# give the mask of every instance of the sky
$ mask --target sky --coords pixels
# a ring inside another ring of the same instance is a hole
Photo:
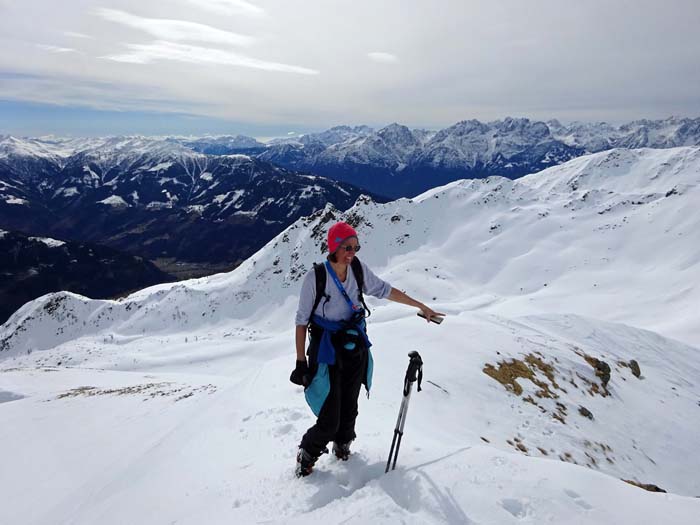
[[[640,118],[664,118],[672,115],[700,117],[700,3],[695,0],[667,0],[662,10],[656,0],[589,0],[585,2],[538,0],[502,0],[498,2],[467,0],[75,0],[66,3],[44,0],[0,0],[0,132],[24,135],[176,134],[239,133],[261,137],[316,131],[340,124],[382,126],[393,122],[435,130],[465,119],[496,120],[507,116],[620,123]]]

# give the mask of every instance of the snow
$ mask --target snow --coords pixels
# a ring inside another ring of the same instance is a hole
[[[149,202],[146,206],[147,209],[160,209],[169,208],[173,207],[171,202],[164,203],[166,202],[153,201]]]
[[[172,162],[161,162],[154,166],[149,168],[147,171],[153,172],[157,172],[164,171],[168,169],[175,164]]]
[[[7,204],[22,205],[29,204],[27,203],[29,202],[24,199],[12,196],[4,196],[5,201]]]
[[[91,167],[87,165],[83,165],[83,171],[89,174],[90,178],[93,180],[100,181],[101,177],[91,169]]]
[[[236,190],[232,192],[227,192],[224,196],[218,195],[213,199],[213,202],[220,205],[224,200],[226,203],[222,210],[223,211],[227,210],[231,207],[237,208],[241,206],[240,199],[245,193],[245,190]]]
[[[129,207],[128,203],[121,197],[116,195],[111,196],[96,202],[116,207]]]
[[[77,195],[81,192],[75,187],[69,187],[67,188],[61,188],[56,191],[54,195],[55,196],[61,195],[65,197],[69,197]]]
[[[175,178],[171,177],[160,177],[157,181],[158,184],[162,186],[162,185],[167,184],[169,183],[174,184],[184,185],[185,183]]]
[[[66,244],[64,241],[57,240],[52,238],[36,237],[29,237],[28,240],[32,241],[36,241],[44,243],[47,247],[53,248],[62,246]]]
[[[201,174],[199,178],[206,181],[210,181],[213,180],[213,176],[212,174],[208,172],[205,172]]]
[[[0,523],[135,523],[145,518],[158,523],[537,523],[696,523],[700,507],[700,457],[696,454],[700,391],[700,329],[696,321],[700,276],[700,147],[666,150],[610,151],[582,158],[516,181],[499,178],[455,182],[413,198],[378,204],[361,198],[344,216],[329,207],[309,218],[300,219],[232,272],[144,289],[118,301],[92,300],[66,292],[44,296],[22,307],[0,330],[0,378],[3,390],[18,398],[0,403],[0,450],[10,450],[0,470]],[[425,323],[407,306],[370,299],[369,334],[374,344],[375,376],[371,399],[361,396],[354,455],[345,463],[323,455],[312,476],[298,481],[293,475],[295,447],[313,419],[300,389],[287,380],[293,364],[293,317],[301,278],[319,258],[327,213],[357,220],[364,262],[398,288],[448,314],[441,326]],[[396,472],[384,474],[409,351],[419,350],[425,362],[423,391],[412,396]],[[541,361],[530,379],[517,379],[523,393],[510,391],[483,370],[517,360]],[[612,369],[607,396],[587,356],[605,361]],[[655,495],[620,480],[654,483],[670,492]],[[640,363],[640,378],[629,367],[632,359]],[[553,396],[536,396],[544,384]],[[590,411],[592,420],[579,413],[580,406]]]

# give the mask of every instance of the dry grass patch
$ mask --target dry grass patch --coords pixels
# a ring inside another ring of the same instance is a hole
[[[517,379],[527,379],[540,388],[535,394],[538,398],[550,398],[555,399],[559,397],[557,393],[552,390],[552,388],[562,390],[556,381],[554,373],[556,369],[551,365],[546,363],[540,358],[531,353],[526,355],[523,360],[518,359],[514,359],[498,362],[497,367],[489,363],[484,366],[482,371],[503,385],[508,390],[519,396],[522,394],[523,390]],[[549,380],[550,384],[540,379],[536,375],[536,371],[541,372]],[[536,404],[530,396],[528,402]]]

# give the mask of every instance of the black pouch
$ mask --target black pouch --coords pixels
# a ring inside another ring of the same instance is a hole
[[[332,337],[333,346],[337,349],[343,349],[348,351],[352,351],[357,349],[361,349],[365,347],[365,341],[358,326],[364,323],[364,310],[356,312],[345,324],[343,328],[335,333]]]
[[[351,351],[364,346],[364,341],[362,335],[357,327],[353,326],[339,330],[332,337],[333,346],[337,349],[343,349],[349,351]]]

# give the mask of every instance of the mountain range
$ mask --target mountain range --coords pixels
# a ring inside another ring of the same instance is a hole
[[[52,141],[6,137],[0,141],[0,224],[4,229],[83,242],[95,242],[150,259],[195,263],[226,264],[230,268],[241,262],[299,217],[309,214],[331,202],[340,208],[350,207],[363,192],[358,188],[316,176],[295,173],[247,155],[210,155],[196,152],[174,141],[139,137],[116,137],[81,141],[60,139]]]
[[[665,148],[700,144],[700,119],[672,118],[657,121],[641,120],[616,127],[605,123],[573,123],[566,126],[555,120],[544,122],[520,118],[507,119],[485,123],[475,120],[462,121],[439,131],[416,130],[395,123],[376,131],[366,127],[339,127],[320,134],[310,134],[297,139],[273,142],[258,156],[281,166],[309,171],[335,179],[347,181],[377,193],[393,197],[410,197],[428,189],[462,178],[481,178],[493,175],[517,178],[589,153],[615,148]]]
[[[383,203],[363,198],[345,212],[330,205],[293,223],[233,271],[194,280],[156,285],[117,300],[95,300],[65,292],[45,296],[23,306],[0,329],[0,416],[4,422],[0,450],[11,450],[0,473],[1,522],[134,523],[149,515],[163,522],[418,523],[695,523],[700,509],[699,456],[695,453],[700,417],[700,332],[696,312],[700,296],[700,147],[615,149],[581,157],[516,180],[500,177],[456,181],[412,198]],[[348,221],[359,231],[362,258],[379,276],[446,315],[441,326],[424,322],[408,306],[367,298],[373,315],[367,320],[376,370],[370,399],[360,399],[360,416],[349,462],[338,462],[324,455],[309,478],[297,481],[293,473],[295,449],[302,434],[313,422],[301,389],[287,381],[294,362],[294,316],[302,277],[323,255],[326,229],[336,220]],[[423,390],[412,395],[397,470],[384,474],[410,350],[419,350],[424,360]]]
[[[182,152],[178,145],[187,150],[209,155],[245,154],[291,170],[311,173],[350,183],[373,193],[394,198],[413,196],[428,189],[462,178],[480,178],[495,175],[517,178],[586,154],[616,148],[667,148],[700,144],[700,119],[673,117],[661,120],[639,120],[616,126],[604,122],[563,124],[557,120],[543,121],[509,117],[505,119],[485,123],[477,120],[465,120],[440,130],[411,129],[396,122],[378,130],[365,126],[337,126],[322,132],[305,134],[297,137],[273,139],[266,143],[242,135],[197,137],[164,137],[150,139],[161,143],[161,148]],[[0,137],[0,152],[19,151],[54,162],[80,151],[99,148],[104,151],[112,147],[126,148],[130,142],[144,142],[146,138],[67,139],[63,138],[19,139]]]

